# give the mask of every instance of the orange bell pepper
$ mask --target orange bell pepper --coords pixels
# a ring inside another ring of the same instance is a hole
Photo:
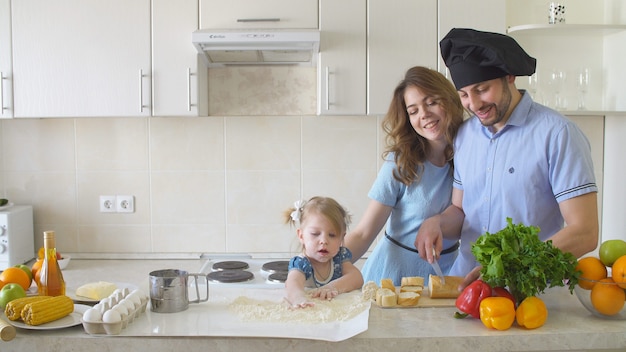
[[[501,330],[506,330],[510,328],[515,320],[516,312],[513,301],[505,297],[492,297],[483,298],[480,304],[480,318],[482,322],[486,327]]]
[[[535,296],[531,296],[524,299],[519,305],[516,312],[516,318],[518,325],[519,325],[528,329],[533,329],[542,326],[547,321],[548,311],[546,305],[541,299]]]

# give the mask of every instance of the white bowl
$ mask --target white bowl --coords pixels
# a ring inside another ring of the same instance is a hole
[[[57,261],[59,265],[59,266],[62,270],[65,269],[68,265],[71,259],[71,257],[66,255],[63,258]]]

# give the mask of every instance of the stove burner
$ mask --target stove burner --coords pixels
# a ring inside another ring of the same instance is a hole
[[[288,272],[288,269],[289,261],[285,261],[279,260],[281,261],[274,261],[263,264],[261,270],[269,273]]]
[[[220,271],[215,271],[208,274],[207,277],[211,282],[228,283],[232,283],[248,281],[252,280],[254,278],[254,274],[251,272],[243,270],[218,270]]]
[[[286,272],[276,272],[269,275],[267,280],[270,282],[277,283],[283,283],[286,281],[288,273]]]
[[[248,263],[241,261],[220,261],[222,262],[217,262],[212,265],[212,269],[217,271],[226,270],[244,270],[249,268],[249,267]]]

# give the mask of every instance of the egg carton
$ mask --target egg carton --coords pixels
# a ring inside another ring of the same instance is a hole
[[[131,292],[126,288],[124,289],[117,289],[109,296],[101,300],[100,302],[84,312],[81,321],[84,328],[87,333],[93,335],[117,335],[131,323],[141,314],[145,312],[148,301],[148,296],[139,290],[134,290]]]

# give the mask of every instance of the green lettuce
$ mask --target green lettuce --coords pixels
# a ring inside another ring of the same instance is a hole
[[[472,245],[471,250],[481,267],[482,280],[494,287],[507,287],[519,304],[525,297],[535,296],[543,292],[550,287],[568,285],[571,294],[578,281],[579,273],[575,269],[578,260],[569,252],[565,253],[552,245],[552,241],[541,241],[538,236],[540,230],[537,226],[514,225],[511,218],[507,218],[508,226],[494,234],[487,232],[479,237]]]

